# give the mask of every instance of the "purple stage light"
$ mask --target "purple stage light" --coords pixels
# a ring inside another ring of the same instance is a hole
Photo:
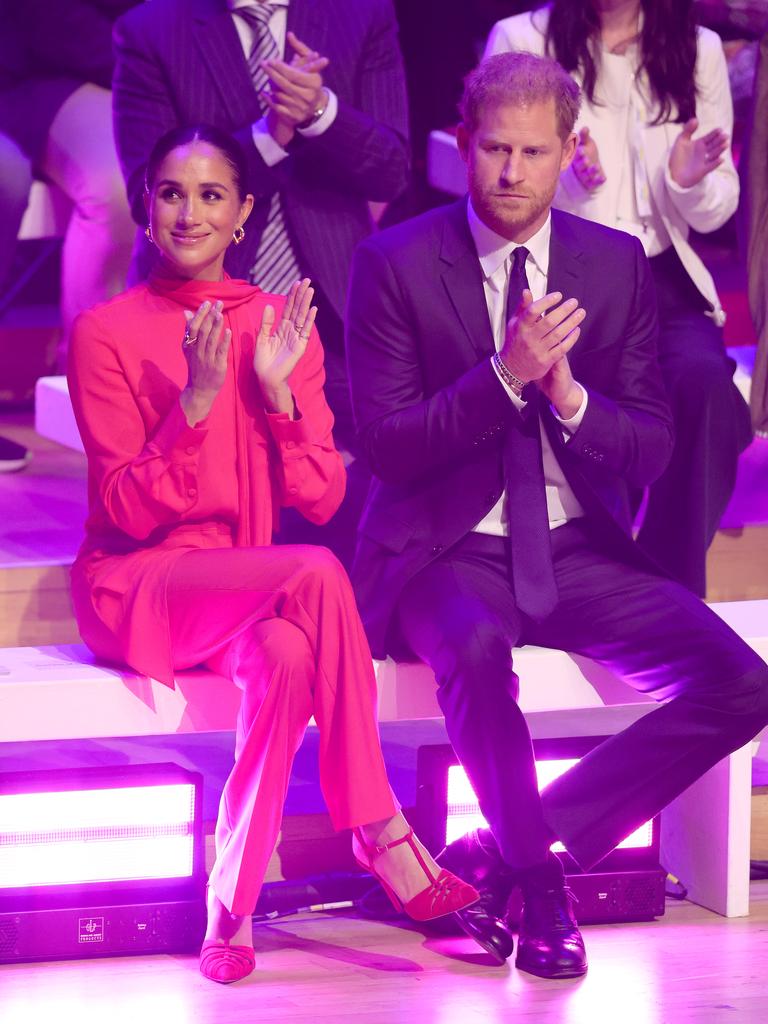
[[[487,828],[487,823],[480,810],[476,796],[463,768],[457,764],[448,766],[446,809],[445,842],[450,843],[476,828]],[[535,761],[539,792],[543,791],[549,784],[576,764],[580,758],[556,758]],[[650,849],[653,844],[653,832],[652,821],[642,825],[618,845],[616,849]],[[563,852],[566,848],[559,842],[555,842],[550,849],[556,852]]]
[[[588,871],[583,871],[558,841],[551,848],[562,862],[567,883],[578,902],[578,919],[581,924],[634,920],[651,920],[664,914],[666,873],[659,863],[660,841],[660,821],[658,817],[638,827],[610,853]],[[415,819],[422,841],[435,853],[474,829],[488,828],[471,785],[449,744],[426,744],[418,748]],[[600,737],[533,738],[533,746],[538,786],[540,792],[571,768],[600,742]],[[513,888],[507,910],[508,920],[518,921],[521,908],[519,889]]]

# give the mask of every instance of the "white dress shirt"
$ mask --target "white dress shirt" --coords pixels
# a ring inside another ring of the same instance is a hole
[[[278,144],[268,131],[266,118],[262,117],[251,126],[254,143],[267,166],[273,166],[288,156],[288,151]],[[259,0],[228,0],[228,5],[233,13],[233,19],[246,59],[251,51],[254,39],[254,28],[236,13],[239,8],[254,7]],[[269,22],[269,28],[275,40],[279,53],[284,56],[286,39],[287,11],[290,0],[267,0],[275,8]],[[319,119],[307,128],[297,130],[302,136],[311,137],[320,135],[328,129],[335,119],[338,111],[338,99],[334,92],[326,87],[328,102],[325,110]]]
[[[483,273],[485,295],[489,317],[497,352],[502,348],[506,330],[506,314],[509,271],[513,252],[519,245],[499,235],[481,221],[468,201],[468,222]],[[548,516],[550,528],[561,526],[571,518],[582,516],[584,512],[567,481],[550,443],[542,423],[540,424]],[[551,216],[538,232],[524,243],[529,252],[526,262],[526,274],[534,299],[542,298],[546,294],[551,230]],[[508,534],[505,492],[495,506],[474,528],[474,532],[504,536]],[[586,410],[588,399],[586,390],[582,387],[582,403],[574,415],[565,421],[555,414],[567,439],[580,425]],[[526,403],[505,386],[511,400],[518,409],[523,409]]]

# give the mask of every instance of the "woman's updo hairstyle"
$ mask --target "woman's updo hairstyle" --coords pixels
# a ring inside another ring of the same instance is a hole
[[[169,153],[178,147],[198,141],[206,143],[218,150],[231,168],[240,201],[244,201],[248,193],[246,185],[247,175],[247,160],[239,143],[226,132],[212,125],[206,124],[198,124],[175,128],[164,135],[155,143],[147,163],[145,175],[145,187],[147,192],[151,192],[158,174],[159,167]]]

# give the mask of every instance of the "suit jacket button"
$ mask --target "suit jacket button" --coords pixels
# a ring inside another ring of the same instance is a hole
[[[441,553],[443,549],[443,545],[436,545],[432,547],[431,552],[433,555],[437,555]]]

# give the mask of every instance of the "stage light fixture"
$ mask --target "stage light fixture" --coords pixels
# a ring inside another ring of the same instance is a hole
[[[578,899],[578,916],[580,923],[631,920],[650,920],[664,913],[665,885],[666,874],[659,864],[660,838],[660,821],[658,817],[642,824],[589,872],[582,872],[560,842],[553,844],[552,849],[562,859],[568,883]],[[416,822],[421,837],[434,852],[474,829],[487,827],[470,782],[449,744],[420,746],[417,759],[417,783]],[[571,767],[601,740],[598,736],[534,740],[537,779],[540,791]]]
[[[204,862],[201,813],[202,776],[171,764],[159,764],[30,772],[0,773],[0,962],[191,949],[199,942],[204,922]]]
[[[445,843],[450,843],[475,828],[488,828],[487,823],[481,812],[473,788],[462,766],[458,764],[448,766],[446,810]],[[536,760],[536,768],[539,792],[578,762],[578,758],[554,758],[546,760]],[[618,845],[616,849],[651,849],[653,845],[653,823],[649,821],[640,826]],[[561,842],[555,842],[550,849],[557,853],[565,853],[565,848]]]

